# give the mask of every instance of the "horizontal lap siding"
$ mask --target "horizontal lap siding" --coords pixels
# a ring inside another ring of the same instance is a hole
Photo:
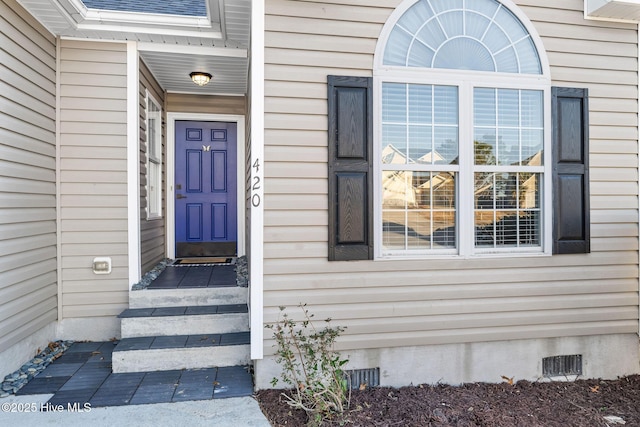
[[[520,1],[521,8],[538,30],[547,51],[554,85],[590,88],[592,251],[591,255],[463,260],[419,260],[328,262],[327,131],[327,75],[371,76],[374,50],[382,26],[399,1],[306,1],[266,0],[265,119],[265,321],[276,320],[280,307],[307,303],[318,318],[330,317],[348,328],[340,344],[342,348],[368,348],[601,334],[638,332],[638,265],[637,32],[635,26],[583,20],[582,1]],[[272,352],[271,342],[266,343],[265,352]]]
[[[119,43],[104,43],[63,40],[61,44],[60,134],[60,181],[62,280],[63,318],[109,316],[118,315],[128,305],[128,254],[127,167],[126,82],[127,58],[126,45]],[[91,269],[93,257],[107,256],[112,258],[112,273],[108,275],[95,275]]]
[[[237,96],[207,96],[184,94],[168,93],[166,100],[167,111],[173,113],[217,114],[223,114],[244,115],[246,110],[246,102],[245,97]]]
[[[139,109],[140,113],[139,123],[140,127],[140,211],[141,225],[140,229],[141,249],[141,265],[143,274],[150,270],[165,257],[165,222],[164,218],[165,208],[165,161],[166,157],[165,150],[165,125],[164,92],[143,61],[140,61]],[[162,184],[161,188],[162,200],[162,218],[147,219],[148,194],[147,188],[148,178],[147,155],[148,151],[146,127],[146,110],[147,106],[146,97],[147,90],[163,110],[162,128]]]
[[[0,0],[0,127],[0,351],[8,348],[57,319],[56,229],[55,143],[56,40],[14,0]]]

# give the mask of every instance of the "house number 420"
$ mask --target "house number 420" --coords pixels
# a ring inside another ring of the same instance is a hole
[[[261,179],[259,175],[258,176],[260,167],[259,158],[258,158],[253,162],[252,168],[254,171],[254,175],[252,179],[252,185],[251,189],[252,193],[251,202],[253,207],[258,207],[261,203],[261,198],[259,192],[261,188]]]

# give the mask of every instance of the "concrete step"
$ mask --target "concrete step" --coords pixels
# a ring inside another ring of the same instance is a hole
[[[238,332],[240,333],[189,335],[126,338],[119,341],[112,354],[112,369],[114,373],[159,371],[202,368],[224,367],[250,364],[250,344],[249,332]]]
[[[126,338],[158,336],[172,336],[184,334],[221,334],[247,331],[249,327],[249,318],[247,304],[226,304],[224,305],[191,306],[127,309],[119,315],[121,319],[121,337]]]
[[[148,289],[132,291],[129,294],[129,304],[130,308],[172,307],[179,306],[205,306],[229,304],[246,304],[248,300],[248,288],[235,286],[222,286],[218,287],[198,288],[164,289]]]

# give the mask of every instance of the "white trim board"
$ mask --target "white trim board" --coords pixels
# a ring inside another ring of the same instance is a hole
[[[145,52],[171,53],[180,54],[186,54],[208,56],[215,56],[239,58],[247,58],[248,54],[246,49],[219,47],[191,46],[171,45],[148,42],[141,42],[139,45],[139,50]]]
[[[129,289],[141,279],[140,207],[140,160],[139,109],[139,56],[136,42],[127,42],[127,171],[128,193],[128,253]]]
[[[265,91],[264,87],[265,75],[265,0],[254,0],[252,3],[251,18],[250,92],[250,112],[251,126],[250,130],[251,148],[250,158],[251,172],[251,202],[249,215],[251,227],[250,256],[248,261],[250,278],[249,283],[249,298],[251,358],[255,360],[263,358],[264,350],[264,291],[264,185],[255,186],[256,178],[264,184],[264,167],[255,168],[256,162],[264,164],[264,139]],[[262,202],[255,206],[252,201],[256,195]]]
[[[246,254],[245,235],[245,209],[241,208],[245,199],[245,177],[244,173],[245,157],[245,115],[209,114],[185,113],[175,113],[167,112],[166,154],[166,180],[165,184],[166,204],[166,257],[175,259],[175,190],[174,186],[175,178],[175,121],[203,121],[236,123],[237,127],[237,199],[238,203],[237,216],[237,227],[238,231],[237,242],[238,257]]]

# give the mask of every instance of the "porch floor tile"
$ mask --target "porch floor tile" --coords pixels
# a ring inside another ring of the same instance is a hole
[[[185,313],[185,315],[206,315],[217,314],[218,312],[218,308],[217,304],[212,306],[193,306],[187,307],[187,309]]]
[[[16,395],[45,394],[54,393],[60,389],[72,376],[43,377],[39,376],[34,378],[16,393]]]
[[[191,400],[204,400],[253,395],[253,380],[249,367],[229,367],[115,374],[111,372],[111,355],[118,342],[102,342],[100,343],[76,343],[59,358],[55,360],[19,391],[17,395],[44,394],[53,394],[48,403],[54,406],[61,405],[66,409],[68,404],[81,406],[87,403],[94,407],[163,403]],[[183,336],[186,346],[213,345],[220,345],[221,335],[203,335]],[[241,334],[222,334],[232,341],[243,342],[246,338]],[[153,339],[147,345],[153,344]]]
[[[228,305],[189,306],[164,307],[154,308],[136,308],[124,310],[118,317],[123,318],[161,317],[174,317],[186,315],[207,315],[216,314],[239,313],[248,313],[248,308],[247,304],[230,304]]]
[[[248,312],[248,308],[247,304],[231,304],[229,305],[222,305],[218,307],[218,311],[217,312],[218,314],[227,313],[246,313]]]
[[[151,349],[174,348],[179,347],[177,348],[185,347],[188,337],[189,336],[182,335],[180,336],[160,336],[156,337],[150,347]]]
[[[236,333],[214,334],[186,335],[164,336],[149,337],[127,338],[122,339],[117,345],[117,351],[125,351],[155,349],[172,348],[210,347],[224,345],[244,345],[250,343],[250,332],[234,332]]]
[[[250,344],[250,332],[239,332],[235,333],[222,334],[220,344],[223,345],[239,345]]]
[[[202,347],[215,346],[220,344],[221,338],[221,334],[203,334],[201,335],[193,335],[189,336],[187,342],[186,347]]]
[[[226,397],[237,397],[251,395],[253,391],[253,384],[251,380],[251,376],[246,374],[248,373],[247,367],[235,366],[231,367],[219,367],[215,385],[214,394],[217,398]]]
[[[174,289],[197,288],[237,286],[237,280],[236,265],[209,265],[205,266],[189,265],[183,266],[169,266],[163,270],[161,274],[154,280],[150,284],[147,289]]]

